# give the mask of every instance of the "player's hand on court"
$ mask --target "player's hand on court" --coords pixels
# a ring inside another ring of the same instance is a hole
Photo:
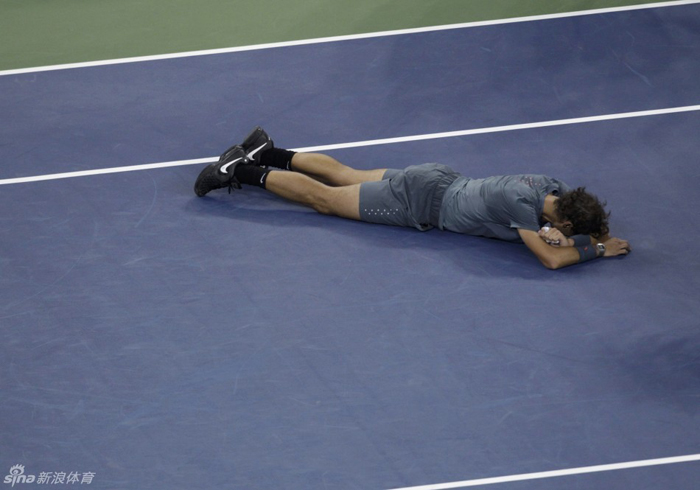
[[[610,257],[622,255],[627,255],[631,250],[629,242],[618,238],[613,237],[604,242],[605,247],[605,252],[604,257]]]
[[[566,237],[562,232],[555,228],[546,226],[539,230],[538,234],[544,241],[550,245],[557,247],[562,247],[573,246],[573,241]]]

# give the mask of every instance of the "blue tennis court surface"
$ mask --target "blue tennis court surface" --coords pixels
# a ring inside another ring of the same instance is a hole
[[[425,233],[322,216],[254,188],[196,198],[191,190],[200,165],[1,185],[0,323],[3,331],[0,419],[0,476],[21,464],[25,475],[94,474],[90,488],[389,489],[696,454],[700,453],[700,282],[698,278],[700,111],[334,150],[328,153],[357,168],[395,167],[437,160],[473,177],[542,172],[605,197],[612,212],[610,234],[630,240],[635,251],[629,256],[548,272],[524,246],[436,231]],[[1,77],[0,179],[208,157],[218,154],[260,123],[280,146],[292,148],[695,105],[700,103],[700,5],[684,6],[141,63]],[[695,489],[700,478],[698,461],[491,485],[495,489]]]

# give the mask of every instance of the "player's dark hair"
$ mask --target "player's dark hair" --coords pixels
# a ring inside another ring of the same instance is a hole
[[[599,237],[608,234],[609,230],[608,224],[608,220],[610,213],[605,211],[604,207],[606,203],[601,203],[597,197],[587,192],[584,186],[561,194],[554,204],[558,215],[564,221],[571,221],[574,235],[591,235],[595,237]]]

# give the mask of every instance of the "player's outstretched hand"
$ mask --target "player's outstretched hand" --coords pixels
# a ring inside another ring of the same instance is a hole
[[[631,250],[629,242],[618,238],[613,237],[604,242],[605,248],[606,246],[604,257],[610,257],[622,255],[627,255]]]
[[[555,228],[547,226],[545,226],[538,231],[538,235],[548,244],[556,247],[562,247],[573,246],[573,240],[569,240],[562,232]]]

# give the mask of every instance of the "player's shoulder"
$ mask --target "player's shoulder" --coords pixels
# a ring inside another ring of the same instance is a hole
[[[569,191],[571,187],[561,180],[544,174],[521,174],[510,176],[512,181],[526,188],[534,190],[540,193],[550,193],[557,194]]]

